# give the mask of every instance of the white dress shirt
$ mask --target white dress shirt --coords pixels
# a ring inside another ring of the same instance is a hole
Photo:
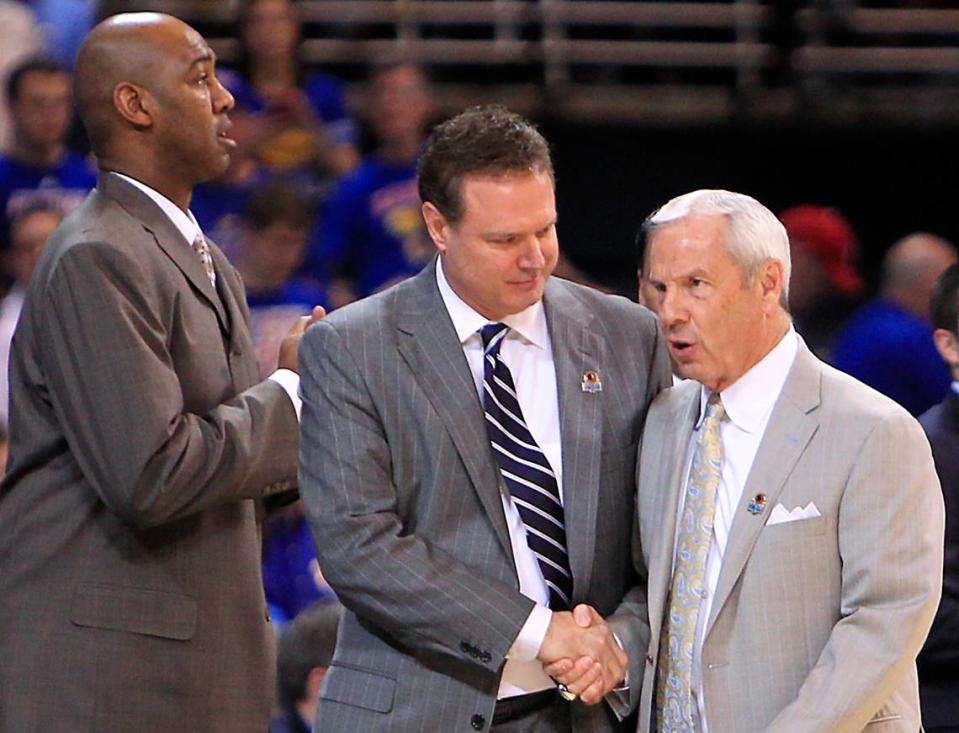
[[[510,327],[499,352],[514,378],[517,397],[530,432],[542,450],[555,474],[562,502],[563,492],[558,394],[552,351],[543,304],[539,302],[520,312],[506,317],[500,321]],[[537,561],[527,543],[525,528],[511,496],[504,491],[502,501],[521,593],[537,602],[508,653],[498,693],[499,698],[526,694],[556,686],[536,659],[551,620],[548,589]],[[445,276],[440,256],[436,269],[439,290],[467,359],[481,404],[483,397],[483,344],[478,331],[490,322],[463,301],[452,289]]]
[[[195,254],[193,243],[202,231],[191,211],[185,212],[156,190],[137,180],[120,173],[115,174],[137,188],[150,198],[166,215],[184,238],[189,249]],[[294,407],[298,421],[301,413],[302,401],[299,395],[299,377],[297,373],[288,369],[277,369],[269,378],[279,384],[289,397]]]
[[[693,656],[692,682],[696,695],[696,728],[703,733],[708,733],[700,663],[706,627],[716,589],[733,519],[774,405],[780,394],[798,350],[798,337],[791,327],[788,332],[766,356],[733,384],[720,393],[727,417],[719,424],[723,456],[720,484],[717,491],[712,542],[706,565],[706,592],[699,612]],[[685,477],[678,507],[678,518],[682,516],[690,467],[705,415],[706,404],[711,392],[703,386],[701,393],[701,407],[698,422],[690,440],[687,453]],[[674,546],[678,540],[679,526],[678,521]]]

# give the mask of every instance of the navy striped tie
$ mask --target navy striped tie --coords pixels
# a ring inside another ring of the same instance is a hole
[[[509,328],[504,324],[492,322],[480,330],[484,348],[484,407],[487,431],[504,480],[525,527],[527,543],[536,558],[548,588],[551,610],[568,610],[571,604],[572,578],[568,560],[564,514],[555,473],[527,427],[518,399],[510,370],[500,356],[500,349]]]

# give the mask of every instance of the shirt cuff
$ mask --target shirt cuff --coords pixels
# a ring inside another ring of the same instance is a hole
[[[533,608],[507,654],[507,659],[522,661],[532,661],[536,659],[546,635],[552,616],[552,612],[548,607],[536,604]]]
[[[629,670],[627,666],[623,681],[611,691],[614,692],[628,692],[629,688]],[[626,653],[625,649],[618,635],[614,632],[612,632],[612,636],[622,652]]]
[[[298,422],[299,421],[302,407],[302,400],[298,393],[300,383],[300,379],[297,373],[289,369],[280,368],[270,375],[269,379],[277,383],[282,387],[289,397],[293,405]]]

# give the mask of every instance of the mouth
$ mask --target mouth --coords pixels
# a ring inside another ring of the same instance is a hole
[[[671,338],[668,340],[669,350],[677,360],[681,360],[690,354],[694,346],[694,343],[680,339]]]
[[[219,126],[217,133],[217,138],[219,142],[228,148],[231,149],[235,148],[237,144],[235,140],[231,138],[229,134],[233,124],[227,119],[224,123]]]

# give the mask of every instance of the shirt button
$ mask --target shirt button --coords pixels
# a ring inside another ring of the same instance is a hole
[[[476,730],[482,730],[485,725],[485,717],[479,714],[474,714],[471,718],[470,723],[472,728]]]

